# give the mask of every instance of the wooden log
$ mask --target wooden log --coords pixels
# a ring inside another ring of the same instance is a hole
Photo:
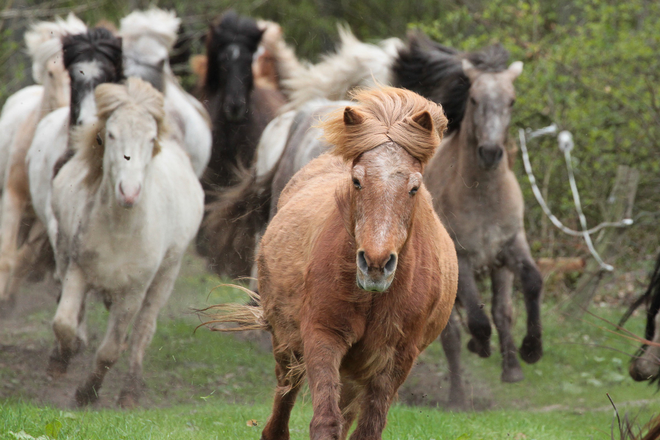
[[[639,179],[639,171],[624,165],[620,165],[617,170],[616,180],[609,196],[605,204],[605,221],[612,222],[618,222],[628,218],[632,218],[632,212]],[[575,291],[564,307],[564,311],[573,318],[581,317],[591,302],[598,287],[603,279],[609,279],[611,273],[602,270],[599,265],[593,258],[589,258],[583,274],[578,280]],[[627,228],[610,228],[603,228],[594,241],[594,246],[605,262],[615,260],[626,235]]]

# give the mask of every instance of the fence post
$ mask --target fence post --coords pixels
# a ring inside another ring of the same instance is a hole
[[[632,210],[639,180],[639,171],[624,165],[620,165],[617,170],[616,180],[606,203],[605,221],[612,222],[619,222],[626,218],[632,218]],[[574,318],[580,317],[588,307],[603,277],[612,275],[603,271],[595,260],[589,259],[584,272],[578,280],[576,290],[563,308],[567,315]],[[613,261],[617,253],[617,249],[624,238],[627,228],[604,228],[599,232],[594,244],[598,253],[605,259]]]

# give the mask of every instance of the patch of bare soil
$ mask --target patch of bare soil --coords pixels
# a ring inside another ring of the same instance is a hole
[[[86,378],[93,365],[94,353],[101,341],[106,326],[88,329],[89,339],[88,347],[72,360],[66,375],[57,379],[50,379],[46,373],[49,357],[55,341],[50,322],[55,313],[58,288],[51,279],[37,284],[26,283],[17,298],[14,309],[8,317],[0,318],[0,401],[9,399],[62,408],[72,408],[75,390]],[[199,397],[213,393],[213,383],[204,386],[192,384],[179,374],[168,371],[151,371],[145,368],[144,375],[145,381],[150,384],[140,402],[141,408],[164,407],[180,404],[199,403]],[[446,365],[425,362],[423,355],[399,393],[399,400],[405,404],[449,408],[448,395],[449,385]],[[199,294],[199,289],[188,287],[183,282],[173,294],[166,308],[161,311],[162,325],[166,325],[166,320],[191,313],[191,307],[203,305],[205,298]],[[128,355],[126,351],[106,377],[95,408],[116,408],[116,403],[126,371]],[[466,377],[466,391],[471,409],[480,410],[491,408],[492,398],[488,385],[476,382],[467,372]],[[271,349],[270,337],[266,332],[249,331],[234,334],[237,339],[252,342],[254,348],[268,353]],[[203,263],[199,258],[187,255],[180,277],[206,277]],[[228,395],[228,401],[242,401],[241,397]],[[96,297],[90,300],[101,303]]]

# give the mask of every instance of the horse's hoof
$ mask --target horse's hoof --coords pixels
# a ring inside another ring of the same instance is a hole
[[[522,381],[524,379],[524,375],[522,370],[520,366],[516,368],[509,368],[503,371],[501,377],[501,381],[505,383],[514,383]]]
[[[448,401],[447,408],[451,411],[455,411],[460,412],[469,410],[465,396],[464,392],[461,388],[460,390],[450,389],[449,399]]]
[[[528,336],[524,338],[521,346],[519,351],[521,359],[527,363],[532,364],[540,360],[543,354],[542,343],[540,339]]]
[[[13,311],[15,306],[15,299],[13,296],[8,298],[0,300],[0,319],[5,319],[11,317]]]
[[[98,399],[98,394],[97,390],[93,387],[85,387],[83,388],[77,388],[75,395],[75,403],[77,407],[83,407],[95,403]]]
[[[67,362],[57,355],[53,354],[49,359],[49,363],[46,370],[47,376],[53,379],[57,379],[65,375],[67,371],[68,366],[68,362]]]
[[[490,341],[481,342],[474,338],[471,338],[467,345],[468,350],[474,353],[483,358],[488,358],[491,354]]]
[[[117,404],[120,408],[127,409],[132,409],[138,406],[139,397],[132,392],[133,391],[128,391],[122,390],[118,399]]]

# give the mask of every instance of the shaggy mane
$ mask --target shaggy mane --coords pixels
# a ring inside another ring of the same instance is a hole
[[[87,31],[86,25],[72,13],[69,13],[65,21],[57,16],[54,22],[49,22],[45,21],[34,23],[25,34],[24,38],[27,48],[28,53],[32,60],[32,75],[35,82],[40,84],[43,82],[46,63],[54,56],[62,52],[62,45],[61,38],[67,35],[73,35],[83,33]]]
[[[150,84],[138,78],[131,77],[123,84],[104,83],[96,87],[95,96],[98,112],[98,122],[78,128],[73,134],[73,146],[78,151],[77,155],[87,164],[88,172],[84,182],[90,187],[95,188],[100,182],[103,171],[102,167],[104,152],[104,146],[101,140],[105,129],[105,125],[111,114],[121,108],[132,108],[142,113],[148,113],[155,119],[157,126],[158,140],[163,139],[166,135],[164,100],[163,95]],[[161,150],[158,141],[154,147],[154,156]]]
[[[145,11],[135,11],[120,20],[120,35],[127,40],[138,39],[143,36],[147,35],[154,38],[160,42],[168,51],[172,49],[177,39],[177,34],[181,21],[176,15],[175,11],[166,11],[155,7]]]
[[[390,87],[382,87],[357,92],[352,98],[359,104],[353,108],[365,118],[360,124],[346,125],[344,121],[345,107],[332,112],[319,126],[324,132],[324,139],[334,146],[332,153],[342,157],[347,161],[353,161],[361,154],[387,142],[395,142],[424,165],[431,159],[440,143],[447,123],[442,107],[408,90]],[[411,117],[425,111],[431,116],[433,129],[429,131],[414,121]]]
[[[397,85],[414,91],[442,105],[449,121],[448,134],[458,130],[464,115],[471,82],[463,72],[462,65],[462,59],[467,59],[479,70],[483,72],[500,72],[508,69],[509,53],[500,43],[485,48],[479,51],[466,53],[434,42],[420,31],[409,33],[407,46],[399,51],[397,59],[393,67]]]
[[[114,77],[119,78],[123,78],[122,57],[122,39],[116,37],[108,30],[104,28],[95,28],[89,30],[85,33],[81,34],[65,36],[62,40],[64,59],[64,64],[67,69],[76,63],[95,59],[97,55],[102,56],[115,71]]]

